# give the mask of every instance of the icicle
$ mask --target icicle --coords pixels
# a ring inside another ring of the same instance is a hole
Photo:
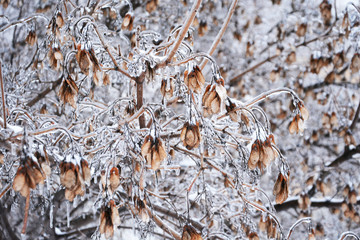
[[[179,176],[180,174],[180,167],[178,168],[176,168],[175,171],[176,176]]]
[[[67,222],[67,226],[69,229],[70,225],[70,202],[68,201],[66,201],[66,208]]]
[[[167,170],[163,169],[158,170],[160,171],[160,175],[162,180],[164,180],[166,176],[166,171]]]
[[[140,188],[139,193],[139,198],[142,200],[144,200],[144,190],[141,190]]]
[[[50,228],[53,228],[53,205],[51,201],[50,206],[50,210],[49,214],[50,220]]]

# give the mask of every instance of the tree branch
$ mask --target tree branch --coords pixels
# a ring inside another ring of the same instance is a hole
[[[173,57],[176,53],[186,35],[187,32],[192,23],[199,8],[202,1],[203,0],[195,0],[191,10],[188,15],[177,38],[175,43],[170,51],[170,52],[165,62],[170,62]]]
[[[214,41],[212,44],[211,48],[209,49],[208,54],[209,55],[211,56],[214,52],[223,36],[227,28],[231,18],[235,10],[238,0],[233,0],[223,24]],[[208,61],[208,60],[206,57],[201,64],[200,69],[201,67],[201,71],[204,68]]]

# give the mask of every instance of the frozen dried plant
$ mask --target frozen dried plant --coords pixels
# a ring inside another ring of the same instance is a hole
[[[0,141],[0,185],[1,237],[12,239],[127,238],[131,235],[140,239],[148,237],[163,239],[288,239],[292,236],[313,239],[317,236],[357,237],[360,221],[357,196],[359,177],[352,172],[357,165],[359,151],[357,125],[360,109],[358,89],[359,80],[358,29],[360,10],[356,4],[349,3],[340,11],[335,1],[319,1],[316,6],[309,6],[309,1],[184,1],[179,2],[150,0],[145,2],[133,0],[101,1],[82,0],[15,1],[3,0],[0,19],[1,59],[0,71],[2,106]],[[315,216],[328,216],[323,222]],[[347,226],[339,223],[344,216]],[[335,222],[339,227],[328,227]]]

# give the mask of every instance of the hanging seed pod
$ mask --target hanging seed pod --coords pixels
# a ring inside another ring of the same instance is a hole
[[[146,203],[145,199],[144,201],[137,197],[135,197],[134,200],[135,209],[136,213],[139,217],[144,223],[148,223],[150,219],[149,220],[149,216],[146,210]]]
[[[58,94],[62,102],[65,104],[65,103],[69,103],[73,108],[76,108],[76,104],[75,99],[78,93],[78,89],[79,90],[74,80],[69,76],[63,81]]]
[[[350,190],[349,194],[348,195],[349,202],[352,204],[356,204],[357,202],[357,194],[355,190]]]
[[[322,18],[325,26],[330,26],[331,24],[331,18],[332,18],[331,14],[331,10],[332,6],[328,1],[329,0],[323,0],[321,4],[319,6]]]
[[[333,63],[335,68],[340,68],[345,62],[345,55],[343,51],[340,52],[335,54],[335,56],[333,58]]]
[[[56,25],[59,27],[57,28],[62,28],[64,25],[64,20],[61,12],[58,12],[56,16]]]
[[[203,239],[199,233],[191,226],[189,225],[185,225],[183,229],[182,237],[181,240],[201,240]]]
[[[260,231],[265,232],[267,227],[267,219],[265,217],[261,216],[260,218],[259,227]]]
[[[89,186],[91,179],[91,174],[90,169],[88,163],[85,159],[83,159],[80,161],[82,172],[82,177],[85,183],[87,183]]]
[[[203,111],[204,117],[208,117],[214,114],[216,114],[220,112],[223,101],[226,97],[226,90],[222,84],[215,84],[211,85],[208,85],[206,89],[202,99]]]
[[[151,13],[156,10],[157,6],[158,6],[158,2],[160,1],[157,0],[149,0],[148,2],[147,0],[146,7],[146,11],[150,13]]]
[[[273,193],[276,197],[276,203],[278,204],[282,204],[288,197],[288,186],[287,179],[281,174],[283,173],[279,173],[278,177],[273,189]]]
[[[75,166],[73,163],[67,162],[61,162],[60,165],[60,181],[63,186],[68,189],[72,190],[75,188],[77,180],[76,177],[77,177],[75,171]]]
[[[248,58],[253,56],[254,52],[255,49],[254,44],[253,42],[248,41],[246,47],[246,52],[245,56]]]
[[[251,240],[259,240],[259,236],[256,234],[258,233],[252,232],[249,234],[248,235],[248,239]]]
[[[113,192],[117,189],[120,184],[120,178],[119,169],[117,167],[113,167],[110,171],[110,175],[109,179],[110,185],[110,190]]]
[[[200,144],[201,140],[201,136],[199,128],[199,122],[196,123],[196,125],[188,124],[190,123],[186,122],[183,127],[183,128],[181,132],[180,138],[183,143],[183,144],[188,150],[192,150],[194,148],[198,148]]]
[[[8,6],[10,2],[10,0],[2,0],[1,3],[4,9],[6,9]]]
[[[200,37],[204,36],[205,34],[208,30],[208,26],[206,21],[202,20],[201,20],[198,27],[198,33]]]
[[[141,149],[141,153],[147,162],[147,164],[151,165],[151,169],[153,170],[157,170],[160,166],[161,162],[166,158],[166,154],[165,147],[161,139],[156,137],[154,140],[152,136],[148,135],[145,139]]]
[[[313,229],[311,229],[308,236],[308,240],[316,240],[315,234],[315,230]]]
[[[299,208],[303,210],[307,210],[310,206],[311,202],[309,197],[308,194],[304,193],[302,193],[299,198],[298,200]]]
[[[235,122],[238,122],[238,115],[236,110],[235,112],[236,106],[236,104],[231,101],[230,98],[227,98],[228,101],[226,103],[225,108],[227,112],[227,115],[229,115],[230,119]]]
[[[346,197],[349,195],[350,191],[350,186],[348,185],[346,185],[343,191],[343,196]]]
[[[309,116],[309,112],[308,111],[305,107],[303,103],[304,102],[299,102],[298,105],[299,110],[301,114],[301,118],[305,121],[308,120]]]
[[[360,57],[359,53],[355,53],[352,58],[351,61],[350,70],[351,68],[352,73],[357,73],[360,69]]]
[[[77,61],[79,65],[81,72],[88,76],[89,74],[90,65],[90,61],[86,50],[82,49],[81,48],[79,44],[76,56]]]
[[[17,171],[16,175],[13,181],[13,187],[14,191],[20,192],[21,195],[25,197],[27,197],[30,192],[30,189],[27,182],[27,176],[26,169],[24,166],[20,166]]]
[[[161,93],[164,98],[169,98],[173,97],[174,89],[175,88],[172,77],[167,79],[163,79],[161,83],[161,90],[160,88]]]
[[[50,49],[48,53],[49,62],[50,66],[56,70],[60,70],[61,66],[61,64],[60,64],[63,59],[63,56],[59,48],[57,47],[53,47],[55,48],[50,47]]]
[[[108,206],[103,206],[100,215],[100,223],[99,230],[100,234],[105,234],[105,238],[107,239],[112,237],[114,233],[114,226],[112,220],[112,212],[110,207]]]
[[[269,239],[277,237],[276,236],[277,231],[276,227],[276,223],[275,220],[269,217],[267,217],[267,229],[266,227],[267,231],[267,236]]]
[[[26,38],[26,42],[31,46],[32,46],[36,43],[37,39],[37,36],[34,30],[30,30]]]
[[[191,90],[198,94],[201,93],[203,87],[205,83],[205,80],[203,75],[200,69],[196,64],[190,72],[187,71],[187,69],[184,73],[184,82],[187,87]]]
[[[330,122],[331,128],[337,128],[338,126],[338,120],[335,112],[333,112],[331,113]]]
[[[297,26],[297,30],[296,33],[298,37],[301,37],[305,35],[306,33],[307,28],[307,24],[305,23],[301,23],[301,24]]]
[[[274,161],[277,155],[276,150],[275,152],[271,145],[271,139],[269,137],[264,141],[263,146],[263,157],[260,159],[265,168],[272,162]]]
[[[110,203],[111,214],[111,216],[112,224],[115,226],[121,225],[119,224],[121,223],[118,209],[115,204],[114,200],[110,200],[109,205]]]
[[[294,134],[296,132],[298,135],[299,131],[302,132],[304,132],[304,122],[302,118],[298,113],[293,119],[289,126],[289,130],[290,134]]]
[[[110,84],[110,79],[108,74],[106,73],[103,74],[103,79],[102,79],[104,87],[105,86],[111,85]]]
[[[296,54],[293,50],[292,53],[291,51],[287,57],[285,62],[289,65],[290,65],[296,61]]]
[[[133,28],[133,24],[134,18],[132,14],[128,12],[124,17],[121,28],[123,30],[127,30],[131,31]]]
[[[261,144],[260,140],[256,140],[252,145],[250,156],[248,162],[248,166],[250,170],[254,170],[257,166],[260,159]]]

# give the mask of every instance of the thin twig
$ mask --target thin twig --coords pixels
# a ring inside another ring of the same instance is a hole
[[[214,41],[212,44],[211,48],[209,49],[208,54],[209,55],[211,56],[214,52],[222,38],[227,28],[231,18],[235,10],[238,0],[233,0],[223,24]],[[201,70],[205,67],[208,61],[208,59],[204,59],[200,66]]]
[[[154,214],[152,214],[152,212],[148,207],[146,208],[149,215],[154,221],[158,227],[159,227],[166,232],[171,235],[177,240],[181,240],[181,237],[179,233],[178,233],[170,227],[165,224],[161,219]]]
[[[0,194],[0,200],[6,192],[11,188],[11,184],[8,184],[5,188]]]
[[[0,62],[0,83],[1,87],[2,101],[3,117],[4,122],[4,126],[5,130],[7,128],[6,117],[5,100],[5,95],[3,79],[2,74],[2,67]]]
[[[188,30],[192,23],[199,8],[202,1],[203,0],[196,0],[193,5],[191,10],[187,17],[177,38],[175,43],[172,48],[165,62],[167,62],[171,61],[171,60],[176,53],[186,35]]]
[[[26,232],[27,223],[29,211],[30,199],[30,193],[29,193],[26,199],[25,210],[24,220],[23,225],[22,232],[20,233],[25,234]]]
[[[359,118],[360,112],[360,100],[354,117],[354,118],[350,126],[350,130],[354,130],[354,129]]]

